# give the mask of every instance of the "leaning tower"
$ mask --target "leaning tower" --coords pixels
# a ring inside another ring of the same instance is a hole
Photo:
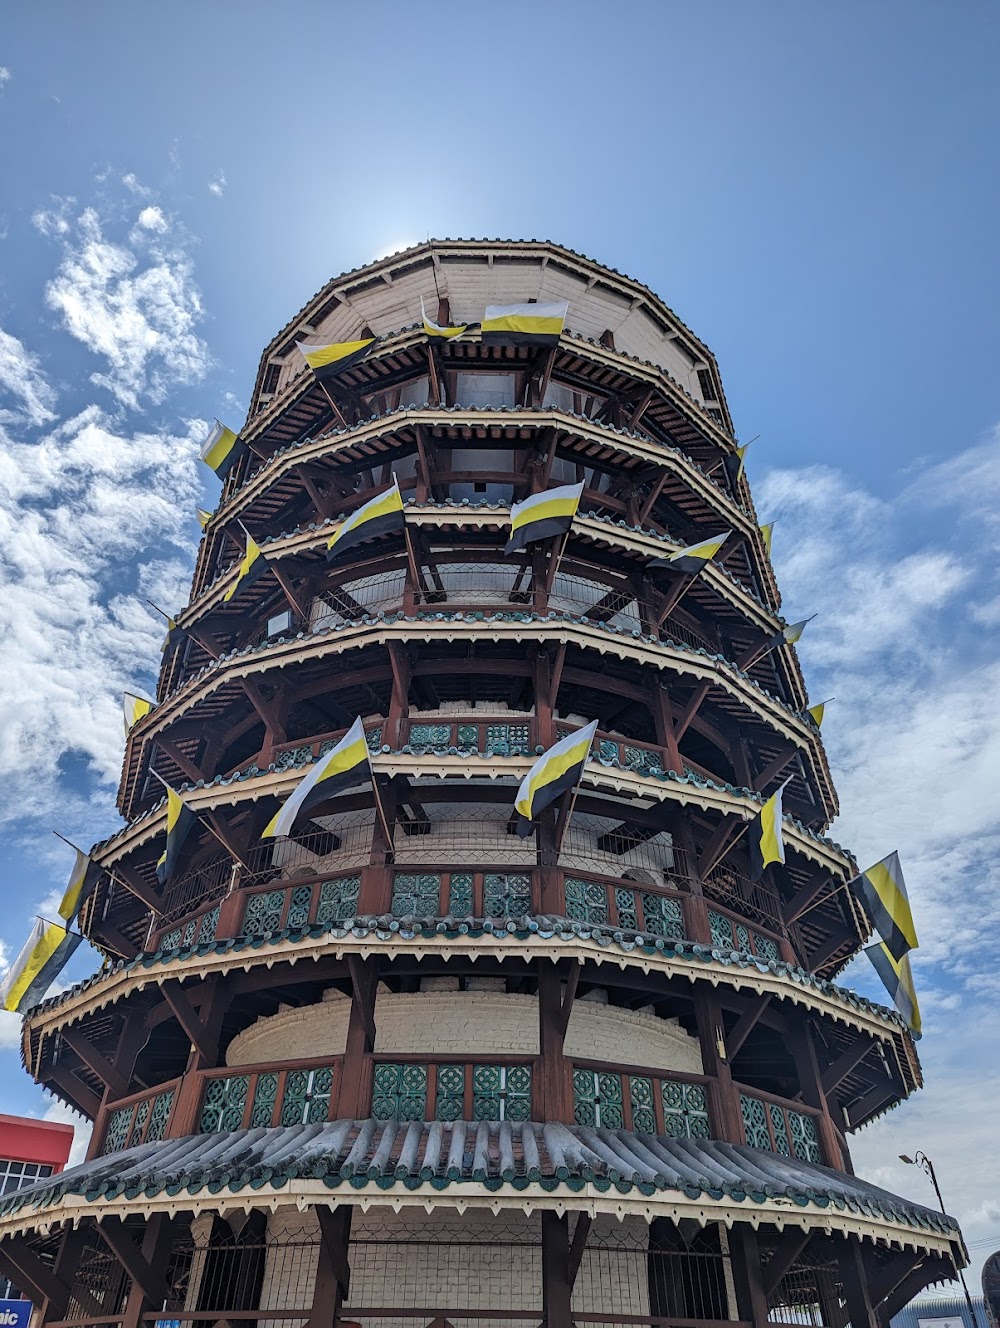
[[[266,347],[240,435],[216,431],[211,460],[225,482],[200,546],[191,594],[167,637],[155,703],[130,729],[118,799],[125,826],[92,850],[102,876],[81,913],[83,930],[108,960],[93,978],[36,1006],[24,1020],[23,1062],[37,1082],[95,1122],[88,1161],[0,1202],[0,1269],[35,1300],[38,1325],[197,1324],[383,1328],[786,1323],[871,1328],[966,1258],[956,1223],[854,1177],[849,1135],[921,1086],[913,1040],[899,1017],[836,983],[869,930],[844,886],[857,865],[825,832],[838,807],[720,383],[710,350],[645,286],[552,243],[440,241],[419,246],[330,281]],[[514,794],[538,754],[595,720],[598,729],[580,784],[519,835]],[[317,803],[285,835],[261,837],[276,811],[360,717],[372,778]],[[570,530],[507,554],[512,503],[570,484],[583,489]],[[327,556],[341,525],[396,481],[406,518]],[[783,784],[785,861],[753,871],[747,826]],[[525,337],[495,309],[567,302],[565,327]],[[179,793],[189,832],[165,854],[166,784]],[[699,569],[671,555],[721,535],[719,551]]]

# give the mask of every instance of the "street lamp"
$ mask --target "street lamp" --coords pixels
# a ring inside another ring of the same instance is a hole
[[[900,1160],[907,1164],[920,1166],[929,1177],[933,1185],[942,1213],[948,1216],[943,1199],[933,1164],[927,1155],[921,1151],[917,1151],[913,1158],[903,1153],[899,1155]],[[956,1271],[962,1286],[972,1322],[973,1328],[979,1328],[975,1312],[963,1272],[956,1266]]]

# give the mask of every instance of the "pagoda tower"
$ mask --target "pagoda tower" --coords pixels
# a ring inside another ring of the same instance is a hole
[[[30,1010],[23,1027],[23,1063],[38,1083],[95,1122],[86,1163],[0,1201],[0,1270],[36,1302],[38,1328],[154,1323],[382,1328],[785,1323],[870,1328],[967,1259],[957,1223],[854,1176],[849,1135],[921,1086],[919,1062],[905,1022],[836,982],[871,930],[844,884],[858,873],[852,855],[824,834],[838,807],[712,353],[647,287],[551,242],[447,241],[420,245],[330,281],[265,348],[243,430],[223,438],[225,483],[200,545],[190,598],[167,639],[154,705],[130,727],[118,800],[125,825],[91,851],[101,878],[81,911],[81,929],[107,958],[98,974]],[[261,837],[277,810],[360,716],[372,778],[311,807],[288,835]],[[579,784],[517,834],[516,789],[541,752],[594,720],[598,730]],[[569,484],[583,489],[569,532],[507,554],[512,503]],[[327,558],[341,524],[397,481],[406,519]],[[543,339],[483,330],[486,308],[555,305],[569,302],[564,328]],[[782,784],[784,861],[752,871],[748,827]],[[168,812],[163,782],[179,793],[192,827],[159,880]],[[702,569],[670,561],[680,549],[726,534]]]

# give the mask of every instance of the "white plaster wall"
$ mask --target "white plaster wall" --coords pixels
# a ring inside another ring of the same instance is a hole
[[[477,1056],[539,1054],[537,997],[494,990],[433,990],[403,995],[380,990],[376,1002],[376,1051],[427,1054],[467,1053]],[[662,1070],[702,1073],[700,1045],[674,1021],[586,1000],[575,1001],[566,1040],[566,1054],[571,1057],[611,1061]],[[331,989],[317,1006],[288,1009],[259,1020],[234,1039],[227,1052],[227,1066],[342,1054],[346,1041],[350,999]]]
[[[487,304],[569,300],[567,327],[573,332],[598,341],[605,329],[613,331],[617,350],[662,367],[698,401],[703,400],[695,365],[677,345],[668,326],[646,303],[601,282],[588,288],[588,275],[563,269],[557,262],[545,262],[546,255],[519,255],[516,262],[505,261],[500,250],[491,266],[484,257],[444,257],[437,278],[442,295],[448,295],[453,322],[480,321]],[[313,331],[301,330],[300,339],[316,344],[356,339],[365,323],[378,335],[389,334],[421,322],[420,300],[422,296],[432,317],[438,305],[434,277],[429,263],[415,269],[394,273],[390,284],[379,278],[365,290],[355,291]],[[278,385],[279,392],[304,371],[306,364],[294,348],[286,357]]]

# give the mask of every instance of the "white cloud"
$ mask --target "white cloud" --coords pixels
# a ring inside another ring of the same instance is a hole
[[[771,472],[757,488],[757,507],[776,522],[774,556],[789,618],[819,612],[798,646],[813,696],[834,695],[823,729],[843,812],[830,832],[868,864],[899,848],[922,946],[911,958],[925,1022],[921,1052],[927,1088],[851,1141],[856,1166],[873,1181],[932,1205],[934,1194],[922,1173],[894,1159],[922,1148],[934,1159],[948,1205],[973,1241],[996,1233],[1000,1220],[994,1174],[968,1161],[992,1155],[1000,1057],[1000,1026],[986,1015],[1000,997],[994,938],[1000,918],[1000,707],[1000,649],[994,627],[1000,617],[989,583],[1000,510],[1000,431],[995,437],[924,471],[904,485],[893,501],[878,499],[829,467]],[[842,977],[878,999],[887,999],[863,956]]]
[[[202,317],[201,298],[194,282],[191,260],[181,248],[160,249],[159,235],[166,222],[160,209],[151,206],[140,212],[140,225],[132,229],[128,246],[107,238],[97,211],[88,207],[70,221],[66,209],[36,214],[35,223],[44,233],[61,237],[65,252],[56,275],[46,286],[46,300],[71,335],[106,361],[107,369],[90,376],[94,383],[110,390],[121,403],[136,409],[142,397],[159,404],[175,385],[200,381],[210,363],[207,348],[195,330]]]
[[[9,82],[12,77],[9,68],[0,65],[0,88],[8,82]]]
[[[207,187],[210,193],[219,198],[223,197],[224,192],[227,185],[227,179],[223,172],[219,171],[209,182]]]
[[[0,424],[25,423],[31,425],[42,425],[54,419],[51,408],[55,401],[55,394],[42,374],[37,357],[30,353],[17,338],[0,329]],[[13,409],[4,403],[12,398],[16,401]]]
[[[119,692],[127,685],[136,685],[156,665],[163,621],[141,601],[150,586],[173,608],[184,598],[193,541],[189,517],[199,493],[196,458],[203,427],[199,422],[185,435],[120,430],[95,406],[32,443],[8,441],[0,456],[0,666],[5,703],[0,712],[0,787],[7,783],[6,805],[22,817],[39,814],[54,802],[61,762],[68,753],[82,759],[105,785],[117,782],[122,745]],[[23,785],[24,754],[31,754],[32,781]]]
[[[161,209],[153,204],[142,209],[137,219],[137,225],[141,228],[159,234],[165,233],[169,228],[169,224]]]

